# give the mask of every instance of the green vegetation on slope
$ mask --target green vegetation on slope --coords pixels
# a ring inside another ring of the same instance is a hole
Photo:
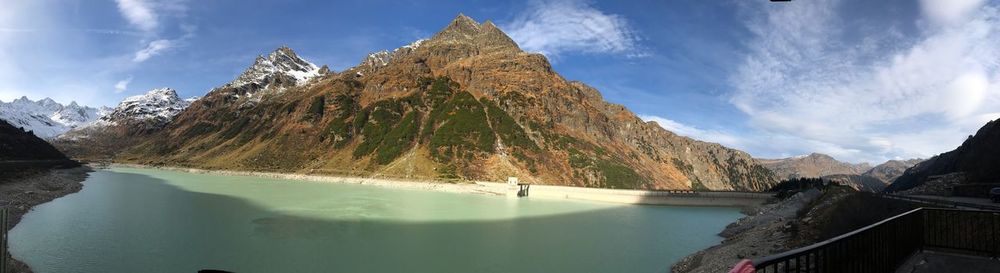
[[[336,107],[334,115],[331,121],[327,124],[326,131],[332,138],[334,146],[338,148],[345,146],[353,137],[355,132],[354,129],[355,122],[348,123],[348,121],[354,113],[358,111],[359,106],[358,106],[355,98],[348,95],[342,94],[334,97],[333,102]]]
[[[450,99],[432,111],[432,121],[436,121],[438,125],[430,138],[429,147],[432,155],[441,162],[448,162],[457,157],[469,160],[479,155],[489,154],[494,152],[495,135],[489,127],[484,107],[469,93],[464,91],[456,94]],[[434,126],[430,122],[427,126]]]
[[[419,124],[419,119],[415,111],[411,111],[405,115],[401,121],[386,135],[382,143],[379,145],[375,159],[378,164],[388,164],[398,157],[406,150],[411,148],[418,132]]]
[[[361,119],[355,119],[355,124],[362,124],[361,130],[361,134],[364,138],[360,145],[353,152],[354,157],[359,158],[370,154],[378,148],[394,125],[400,121],[403,111],[402,104],[395,100],[383,100],[372,104],[362,111],[367,114]]]
[[[308,120],[319,120],[323,117],[325,110],[325,103],[326,97],[321,95],[313,98],[313,99],[304,118]]]

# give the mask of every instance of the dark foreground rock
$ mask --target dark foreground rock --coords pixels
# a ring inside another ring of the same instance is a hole
[[[739,260],[759,258],[806,246],[844,234],[921,206],[920,204],[892,199],[887,199],[871,193],[861,192],[846,186],[831,186],[821,191],[814,189],[798,193],[781,201],[759,207],[747,212],[747,216],[728,226],[720,235],[725,238],[722,243],[689,256],[672,266],[671,270],[676,273],[699,272],[728,272]]]
[[[801,192],[779,202],[765,205],[748,211],[748,215],[729,225],[719,235],[725,238],[721,244],[698,252],[683,259],[671,267],[671,271],[676,273],[699,272],[711,273],[720,272],[726,272],[741,259],[765,256],[787,250],[786,242],[790,240],[790,235],[787,231],[791,221],[795,220],[797,213],[820,196],[821,192],[815,189]]]
[[[8,226],[4,227],[8,231],[18,224],[24,214],[35,206],[78,191],[82,188],[82,182],[92,170],[89,166],[70,168],[24,168],[14,172],[4,172],[0,177],[0,204],[8,208]],[[9,272],[31,272],[30,268],[25,264],[10,257],[8,252],[7,265]]]

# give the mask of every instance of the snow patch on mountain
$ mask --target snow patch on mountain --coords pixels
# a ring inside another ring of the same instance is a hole
[[[108,114],[101,118],[102,123],[94,125],[109,125],[118,124],[121,122],[144,122],[151,121],[158,124],[162,124],[168,122],[175,116],[185,109],[194,101],[198,99],[197,97],[186,99],[181,99],[177,94],[175,90],[170,88],[160,88],[149,91],[145,94],[128,97],[121,102]]]
[[[24,96],[11,102],[7,103],[0,101],[0,119],[4,119],[14,126],[31,131],[37,136],[44,139],[51,139],[67,131],[93,122],[110,112],[110,108],[106,107],[97,108],[85,106],[81,106],[74,101],[67,105],[60,104],[49,98],[33,101]]]
[[[368,72],[381,67],[387,66],[393,59],[403,55],[408,54],[420,47],[422,43],[426,41],[426,39],[420,39],[410,44],[397,48],[392,51],[384,50],[379,51],[368,54],[359,66],[365,68]]]
[[[289,77],[294,85],[303,85],[310,79],[320,75],[320,68],[314,64],[301,58],[293,51],[290,48],[282,46],[267,56],[258,56],[253,65],[246,70],[232,82],[225,86],[238,88],[249,85],[255,84],[263,89],[268,87],[273,82],[285,76]]]

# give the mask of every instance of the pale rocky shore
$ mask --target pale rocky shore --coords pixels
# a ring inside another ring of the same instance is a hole
[[[122,164],[117,163],[108,165],[112,167],[120,167],[164,170],[203,174],[234,176],[244,176],[314,182],[360,184],[392,189],[422,190],[455,193],[467,193],[493,195],[507,195],[511,190],[506,184],[494,182],[476,181],[449,182],[445,181],[428,181],[376,178],[350,177],[305,174],[224,170],[211,170],[192,168],[130,164]]]
[[[75,167],[77,168],[59,169],[33,169],[29,168],[13,173],[5,173],[0,179],[0,203],[8,209],[8,222],[6,227],[8,231],[17,225],[23,216],[31,210],[34,206],[45,203],[66,195],[77,192],[84,186],[80,183],[85,180],[93,169],[87,166]],[[8,252],[7,263],[9,272],[32,272],[26,264],[12,258]]]
[[[725,238],[720,244],[701,251],[684,258],[672,266],[671,272],[678,273],[707,273],[728,272],[739,260],[766,256],[788,250],[793,235],[789,232],[792,222],[796,221],[798,212],[821,196],[821,192],[814,189],[798,193],[782,201],[749,209],[744,212],[748,215],[727,226],[719,235]]]
[[[443,181],[374,177],[353,177],[307,174],[224,170],[210,170],[194,168],[115,163],[108,166],[117,167],[153,169],[205,174],[236,176],[245,176],[313,182],[360,184],[392,189],[421,190],[467,194],[481,194],[503,196],[516,196],[518,187],[501,182],[483,181]],[[709,193],[705,192],[682,194],[678,196],[664,196],[663,192],[656,191],[594,188],[548,185],[531,185],[529,198],[567,199],[596,202],[641,205],[677,205],[700,206],[729,206],[750,207],[759,205],[772,195],[765,193],[733,193],[723,192]]]

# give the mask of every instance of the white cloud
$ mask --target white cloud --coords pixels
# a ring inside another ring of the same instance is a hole
[[[503,29],[526,51],[541,53],[551,57],[567,52],[602,53],[623,54],[627,56],[634,57],[646,55],[638,46],[638,37],[635,31],[624,17],[614,14],[607,14],[582,1],[568,0],[547,0],[532,3],[525,12],[519,15],[512,21],[504,25]]]
[[[151,57],[159,54],[166,50],[171,48],[175,44],[171,40],[161,39],[150,42],[144,49],[143,49],[135,53],[133,60],[135,62],[143,62]]]
[[[752,10],[748,27],[755,36],[747,44],[748,52],[729,81],[735,90],[729,101],[749,116],[759,138],[776,138],[789,139],[801,144],[798,148],[807,148],[853,161],[878,161],[893,158],[927,157],[956,148],[965,137],[983,125],[979,120],[991,115],[984,110],[1000,108],[1000,48],[1000,12],[994,7],[980,7],[974,3],[935,15],[951,21],[950,25],[921,28],[906,36],[893,34],[893,28],[849,29],[852,24],[840,14],[840,0],[794,2]],[[909,23],[919,26],[920,17]]]
[[[116,0],[119,11],[132,25],[144,31],[149,32],[155,31],[159,24],[158,20],[158,16],[151,7],[151,4],[143,0]]]
[[[921,0],[920,3],[922,12],[933,22],[943,24],[948,24],[957,22],[962,20],[971,12],[981,6],[984,1],[982,0]]]
[[[131,76],[127,78],[119,81],[114,85],[115,91],[116,93],[120,93],[127,90],[128,85],[132,80],[133,79]]]

